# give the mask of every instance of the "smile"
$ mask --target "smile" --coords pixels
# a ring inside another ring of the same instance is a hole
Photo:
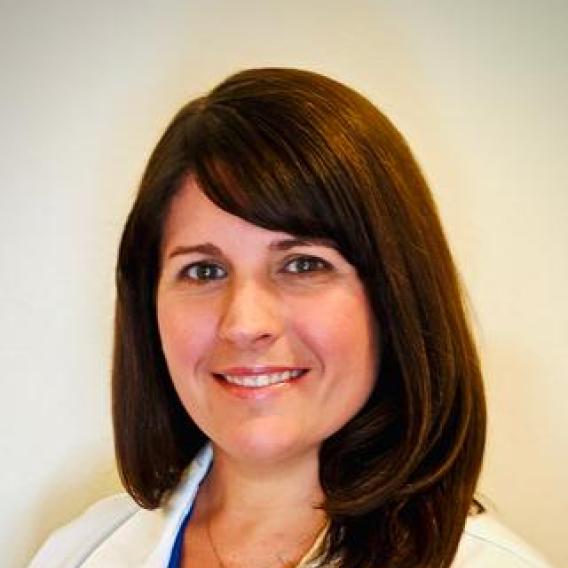
[[[228,383],[244,387],[255,388],[264,387],[285,382],[298,377],[307,371],[304,369],[295,369],[293,370],[286,370],[281,372],[257,374],[245,375],[240,375],[222,374],[218,375],[228,382]]]

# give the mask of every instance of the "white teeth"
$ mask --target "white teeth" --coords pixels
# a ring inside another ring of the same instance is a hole
[[[231,375],[223,375],[224,379],[233,384],[246,387],[262,387],[280,383],[299,376],[303,372],[300,368],[293,370],[288,370],[277,373],[254,375],[241,375],[237,376]]]

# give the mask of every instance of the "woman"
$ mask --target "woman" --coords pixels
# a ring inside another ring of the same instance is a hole
[[[485,404],[477,355],[463,309],[458,280],[429,189],[402,136],[370,102],[347,87],[321,75],[292,69],[257,69],[236,74],[178,112],[152,154],[122,237],[117,272],[118,288],[113,379],[113,413],[119,469],[127,491],[143,509],[122,498],[103,502],[48,544],[32,566],[47,566],[68,541],[83,541],[80,547],[67,547],[71,566],[267,567],[302,566],[372,567],[517,566],[520,557],[535,566],[542,564],[510,536],[484,516],[467,521],[475,507],[474,492],[481,465],[485,435]]]

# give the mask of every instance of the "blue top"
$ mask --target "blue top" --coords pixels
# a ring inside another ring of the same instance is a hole
[[[204,454],[209,453],[209,458],[205,457],[204,462],[206,468],[198,482],[195,495],[185,516],[181,523],[177,533],[175,539],[167,567],[168,568],[181,568],[181,562],[185,530],[190,519],[195,501],[195,497],[202,482],[210,471],[212,464],[212,457],[210,445],[208,444],[199,454],[195,459],[194,462],[203,458]]]
[[[185,517],[181,524],[175,539],[170,558],[168,563],[167,568],[181,568],[181,561],[183,545],[183,539],[186,527],[190,519],[193,507],[191,507]]]

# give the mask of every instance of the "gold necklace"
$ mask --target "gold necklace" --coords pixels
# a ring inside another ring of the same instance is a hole
[[[210,518],[208,518],[206,524],[206,531],[209,542],[220,568],[226,568],[225,564],[224,564],[212,537],[210,526]]]
[[[311,559],[311,558],[322,541],[329,524],[327,521],[322,528],[318,532],[309,550],[303,555],[298,563],[292,564],[297,568],[301,568],[307,560]],[[210,523],[210,517],[206,522],[206,531],[208,540],[217,562],[220,568],[227,568],[226,564],[223,561],[213,538]],[[291,565],[287,560],[282,560],[278,554],[278,558],[282,563],[280,568],[284,568]]]

